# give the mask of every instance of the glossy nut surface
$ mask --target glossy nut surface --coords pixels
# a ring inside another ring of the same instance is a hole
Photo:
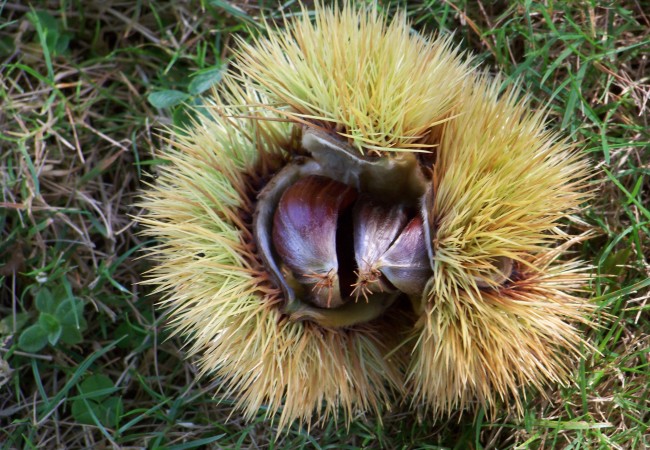
[[[351,207],[357,196],[356,190],[344,184],[323,176],[311,175],[299,180],[285,191],[281,198],[274,215],[272,236],[274,247],[281,259],[295,275],[299,282],[311,288],[310,299],[317,307],[334,308],[341,306],[345,301],[345,296],[341,294],[339,275],[339,262],[337,254],[337,233],[340,228],[340,222],[347,210]]]

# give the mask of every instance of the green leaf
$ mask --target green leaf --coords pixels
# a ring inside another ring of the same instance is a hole
[[[18,347],[27,352],[34,353],[39,351],[47,345],[48,339],[48,332],[38,324],[34,324],[23,331],[20,336],[18,343]]]
[[[96,424],[93,414],[102,425],[112,427],[116,427],[122,414],[123,408],[123,403],[121,397],[111,396],[109,395],[116,390],[113,382],[107,375],[97,374],[88,377],[77,387],[81,395],[73,401],[72,408],[72,413],[76,420],[81,423],[90,424]]]
[[[99,414],[98,415],[99,404],[96,402],[91,400],[77,399],[72,402],[72,414],[75,420],[80,423],[90,425],[95,425],[95,422],[89,409],[90,407],[98,418]]]
[[[601,266],[602,272],[606,275],[610,275],[617,276],[621,275],[624,269],[624,266],[628,261],[632,251],[632,247],[630,246],[609,254]]]
[[[64,282],[60,282],[56,284],[56,285],[52,290],[52,295],[54,299],[56,305],[58,305],[63,301],[69,298],[69,296]]]
[[[45,44],[52,55],[60,54],[67,50],[73,34],[63,30],[63,28],[59,20],[58,20],[48,12],[44,11],[35,11],[27,15],[36,28],[40,27],[45,36]]]
[[[41,313],[38,322],[41,327],[49,333],[55,332],[62,327],[58,319],[54,315],[47,313]]]
[[[54,53],[57,41],[59,37],[58,24],[55,18],[47,12],[43,11],[35,11],[27,16],[36,28],[44,52],[46,61],[50,64],[50,55]]]
[[[221,65],[205,69],[197,72],[193,75],[188,87],[189,92],[194,95],[199,95],[220,81],[224,72],[224,67]]]
[[[57,31],[59,30],[59,24],[55,17],[46,11],[34,11],[28,15],[30,21],[34,24],[39,23],[44,30]]]
[[[160,109],[168,108],[179,104],[190,97],[189,94],[180,91],[174,90],[165,90],[163,91],[159,91],[149,94],[148,99],[149,103],[153,106]]]
[[[61,324],[74,326],[80,329],[83,316],[84,302],[75,298],[65,300],[56,307],[55,315]]]
[[[0,336],[8,335],[13,334],[15,329],[16,332],[21,330],[26,324],[29,319],[29,313],[17,313],[15,317],[11,314],[7,316],[0,320]]]
[[[67,32],[62,32],[59,36],[56,43],[55,48],[54,46],[55,54],[59,55],[63,53],[68,50],[69,44],[73,37],[73,33]]]
[[[60,326],[57,330],[52,332],[48,334],[48,339],[49,343],[53,346],[58,342],[61,336],[62,332],[62,328]]]
[[[142,341],[142,336],[128,321],[124,321],[115,329],[114,334],[115,338],[123,338],[118,345],[118,347],[123,349],[130,348],[134,348]]]
[[[117,427],[123,411],[123,402],[121,397],[117,397],[113,396],[108,398],[102,402],[102,405],[104,410],[102,416],[100,416],[100,420],[105,426],[112,427]]]
[[[83,341],[83,336],[80,329],[78,329],[73,326],[63,326],[61,336],[60,338],[63,343],[70,345],[74,345],[78,344]],[[85,319],[84,321],[84,330],[85,328]]]
[[[84,398],[89,399],[91,398],[98,401],[102,400],[108,397],[115,389],[114,383],[112,381],[108,376],[101,374],[95,374],[97,375],[92,375],[87,378],[80,384],[79,389],[80,393]]]
[[[53,314],[56,308],[56,302],[54,297],[52,293],[49,289],[44,287],[39,290],[36,295],[35,300],[36,309],[42,313],[48,313]]]
[[[74,371],[70,374],[63,386],[57,390],[56,395],[50,399],[48,403],[44,403],[37,416],[35,421],[39,422],[45,419],[58,405],[68,394],[68,393],[73,386],[77,386],[77,382],[93,363],[113,349],[118,342],[115,341],[95,351],[89,355],[82,361],[74,367]]]
[[[58,319],[54,316],[48,313],[40,313],[38,324],[48,333],[48,340],[51,345],[56,345],[60,337],[62,332],[62,328],[60,323]]]
[[[187,110],[187,108],[177,108],[172,115],[172,119],[174,126],[178,129],[182,130],[188,128],[191,123],[191,119],[192,117]]]
[[[80,423],[91,425],[96,425],[93,414],[101,425],[108,427],[117,427],[123,412],[123,402],[121,397],[111,397],[101,402],[93,400],[80,398],[73,401],[72,406],[72,413],[74,418]]]

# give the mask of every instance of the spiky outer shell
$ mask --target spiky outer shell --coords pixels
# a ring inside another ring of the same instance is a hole
[[[297,420],[312,423],[338,413],[340,407],[347,418],[369,410],[379,411],[389,404],[392,391],[403,391],[402,374],[406,366],[403,356],[388,354],[404,336],[405,319],[396,317],[342,330],[321,328],[309,322],[292,322],[280,312],[281,294],[272,284],[257,258],[250,234],[255,185],[272,173],[295,145],[291,126],[285,123],[229,117],[222,114],[224,105],[258,104],[267,101],[253,91],[246,92],[227,78],[221,95],[225,104],[215,98],[186,133],[175,134],[173,146],[161,154],[169,163],[160,167],[156,183],[144,195],[141,204],[149,211],[138,220],[147,227],[145,232],[161,243],[150,251],[157,264],[148,281],[166,295],[163,304],[171,309],[170,322],[175,333],[190,335],[188,354],[198,355],[201,372],[223,379],[225,395],[235,394],[237,407],[250,419],[264,406],[271,417],[280,409],[279,428]],[[240,107],[238,114],[248,117],[252,112]]]
[[[236,65],[245,74],[246,82],[255,81],[258,88],[268,96],[273,103],[283,105],[277,111],[298,123],[305,123],[338,133],[364,154],[385,154],[389,152],[430,150],[433,143],[431,134],[436,125],[445,120],[456,103],[464,80],[470,72],[470,63],[462,60],[458,50],[452,46],[450,39],[432,39],[412,33],[404,15],[399,14],[390,24],[376,9],[356,11],[348,3],[339,10],[318,9],[313,23],[307,20],[298,20],[287,24],[287,32],[271,33],[269,37],[249,43],[243,42]]]
[[[434,195],[426,204],[431,222],[434,259],[434,273],[428,299],[414,333],[417,339],[408,374],[413,393],[437,415],[478,403],[494,415],[496,406],[503,402],[511,404],[521,413],[520,390],[525,386],[533,386],[541,390],[546,382],[564,382],[569,374],[567,356],[578,357],[584,340],[572,324],[589,322],[586,318],[593,306],[577,294],[588,281],[587,269],[578,262],[558,262],[573,238],[561,232],[561,220],[576,210],[588,197],[586,182],[587,166],[577,153],[544,127],[544,112],[531,112],[526,102],[519,100],[512,89],[500,94],[500,81],[477,74],[465,83],[454,111],[455,119],[444,124],[433,170]],[[499,258],[510,258],[516,267],[506,284],[479,290],[476,280],[497,271]]]
[[[500,94],[501,81],[471,71],[447,41],[412,35],[403,15],[388,23],[373,10],[359,12],[346,5],[340,11],[317,7],[315,23],[299,19],[288,24],[288,32],[269,30],[271,37],[244,45],[235,64],[239,70],[228,74],[191,127],[174,135],[172,146],[160,153],[170,164],[161,166],[157,182],[144,195],[141,205],[148,211],[139,220],[160,244],[150,252],[158,263],[148,278],[164,296],[175,332],[189,336],[188,354],[199,356],[200,371],[223,379],[225,393],[236,396],[236,405],[251,419],[263,405],[270,416],[280,411],[280,428],[294,421],[313,423],[342,411],[348,419],[366,410],[378,412],[409,393],[438,416],[479,403],[493,413],[497,404],[520,406],[520,389],[528,384],[541,389],[548,382],[563,382],[570,368],[565,355],[577,356],[584,341],[573,323],[588,323],[589,303],[576,294],[587,278],[584,265],[559,260],[572,238],[561,231],[560,223],[585,200],[586,165],[573,150],[544,128],[544,112],[531,112],[513,89]],[[363,325],[336,329],[288,319],[281,311],[282,296],[261,263],[251,233],[251,218],[260,186],[300,149],[300,135],[304,126],[339,134],[362,153],[390,159],[401,152],[430,150],[420,161],[431,174],[429,192],[422,201],[432,256],[433,275],[421,299],[414,301],[414,313],[393,313]],[[492,288],[480,287],[476,279],[491,277],[502,257],[513,260],[515,269],[506,283]]]

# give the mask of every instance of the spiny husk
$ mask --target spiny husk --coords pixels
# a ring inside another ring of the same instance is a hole
[[[515,88],[499,95],[501,81],[472,73],[448,41],[412,35],[402,14],[388,24],[374,9],[358,11],[346,4],[340,9],[317,8],[315,21],[291,20],[288,30],[243,46],[235,63],[240,75],[227,74],[214,102],[190,129],[178,134],[173,148],[160,154],[169,161],[141,204],[149,211],[140,220],[161,244],[151,251],[159,263],[149,279],[164,294],[176,332],[189,335],[189,353],[199,355],[201,371],[223,378],[225,392],[237,396],[237,405],[251,419],[263,405],[270,416],[280,411],[280,429],[296,420],[312,423],[342,410],[348,420],[367,409],[377,412],[391,401],[391,393],[404,391],[404,373],[415,401],[423,401],[436,416],[478,404],[495,414],[497,405],[521,407],[520,390],[528,385],[541,389],[548,382],[565,381],[572,360],[586,344],[573,324],[586,322],[591,306],[576,293],[588,278],[583,265],[558,260],[571,238],[559,226],[586,198],[586,165],[574,150],[544,128],[545,112],[531,112],[528,103],[518,100]],[[315,322],[293,322],[281,313],[282,298],[256,256],[249,224],[254,205],[255,182],[269,177],[290,155],[307,153],[300,146],[300,130],[295,124],[337,133],[367,156],[380,154],[388,163],[408,155],[410,163],[430,165],[431,182],[423,205],[433,273],[423,299],[411,298],[418,318],[387,315],[371,323],[338,329],[318,326]],[[516,269],[502,286],[484,287],[506,257]],[[420,149],[432,152],[424,157],[411,153]]]
[[[516,280],[501,288],[477,291],[459,289],[453,276],[449,275],[441,282],[448,286],[441,292],[435,290],[414,330],[417,340],[408,376],[414,401],[423,403],[435,417],[445,416],[455,411],[484,407],[488,417],[497,418],[500,407],[519,415],[523,413],[522,400],[526,388],[533,387],[543,394],[545,386],[551,383],[565,384],[577,360],[589,345],[585,342],[575,324],[590,324],[586,317],[594,308],[587,300],[577,295],[589,279],[584,266],[577,262],[560,263],[555,260],[561,252],[554,251],[530,260],[531,266],[523,266]]]
[[[544,112],[530,112],[529,104],[518,99],[514,88],[499,95],[501,81],[479,75],[465,84],[453,119],[444,125],[433,169],[433,196],[429,196],[425,206],[430,222],[433,253],[433,275],[423,308],[423,314],[415,329],[417,342],[408,376],[416,399],[424,401],[437,416],[478,404],[495,414],[497,405],[513,405],[521,412],[520,390],[526,386],[542,389],[548,382],[567,382],[569,364],[564,355],[578,356],[581,348],[588,347],[573,323],[584,322],[592,309],[588,301],[575,295],[588,279],[588,269],[576,262],[562,263],[554,262],[574,238],[560,230],[561,221],[576,211],[589,195],[586,188],[587,166],[575,151],[544,128]],[[510,258],[515,268],[504,284],[479,288],[478,280],[490,280],[504,258]]]
[[[148,283],[154,284],[163,295],[174,332],[186,336],[189,355],[198,355],[201,372],[223,379],[225,395],[235,395],[237,405],[250,420],[264,406],[269,417],[280,411],[279,428],[283,428],[295,420],[311,423],[337,414],[340,407],[348,421],[358,413],[373,410],[377,413],[388,403],[390,389],[403,389],[399,374],[405,364],[397,357],[386,356],[399,338],[399,319],[341,330],[321,328],[310,322],[293,322],[281,313],[281,293],[272,284],[257,258],[252,243],[250,218],[253,211],[251,179],[266,177],[287,150],[292,148],[292,128],[283,122],[228,117],[222,116],[223,105],[258,103],[266,101],[254,92],[241,90],[227,76],[222,90],[214,96],[216,104],[199,111],[197,122],[190,128],[174,135],[173,146],[158,155],[170,162],[160,167],[157,182],[144,195],[141,204],[148,211],[138,220],[145,225],[146,233],[160,243],[149,252],[158,264],[149,274]],[[247,116],[250,112],[241,107],[238,115]]]
[[[449,39],[424,37],[411,32],[405,15],[399,12],[390,23],[375,9],[356,10],[346,2],[341,8],[318,8],[313,22],[299,18],[289,21],[285,32],[269,29],[271,36],[248,43],[242,42],[236,65],[243,74],[246,81],[253,80],[273,103],[273,107],[292,120],[337,132],[363,153],[381,154],[387,151],[431,150],[430,133],[435,125],[449,118],[449,112],[457,102],[461,86],[470,69],[469,63],[462,60]]]
[[[524,265],[533,264],[528,256],[548,252],[548,247],[570,238],[562,229],[561,221],[579,210],[579,206],[590,196],[587,184],[588,172],[586,161],[555,133],[545,129],[545,111],[532,112],[527,101],[519,99],[517,89],[508,89],[500,95],[502,80],[479,75],[466,82],[461,90],[459,102],[454,110],[455,119],[444,124],[433,168],[433,195],[427,203],[435,265],[433,278],[436,292],[443,292],[445,279],[452,277],[460,290],[476,290],[476,278],[490,278],[490,274],[497,270],[500,258],[509,258]]]

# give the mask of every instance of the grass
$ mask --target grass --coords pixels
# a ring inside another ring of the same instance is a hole
[[[182,342],[167,338],[164,314],[155,308],[156,298],[137,283],[149,264],[137,256],[146,244],[130,217],[140,213],[132,205],[144,183],[153,181],[160,161],[152,158],[152,149],[164,145],[156,131],[159,126],[188,120],[181,100],[191,103],[220,76],[230,57],[234,36],[255,33],[262,13],[271,21],[298,10],[296,4],[212,1],[94,2],[62,1],[0,2],[0,178],[0,448],[299,448],[646,448],[650,446],[650,305],[650,177],[649,78],[650,18],[636,0],[530,3],[443,1],[379,2],[386,15],[405,6],[417,31],[446,33],[488,67],[525,86],[536,105],[550,105],[550,123],[584,148],[596,170],[593,180],[598,196],[571,226],[592,232],[593,238],[583,243],[577,254],[594,265],[594,279],[587,294],[612,318],[600,320],[601,328],[585,331],[600,353],[587,355],[576,369],[574,383],[542,393],[528,392],[523,421],[505,414],[497,421],[486,423],[481,412],[434,423],[415,405],[390,412],[382,419],[361,416],[348,428],[335,420],[309,432],[296,426],[277,437],[273,423],[261,414],[249,424],[230,412],[234,401],[219,394],[219,382],[197,378],[193,364],[183,358]]]

